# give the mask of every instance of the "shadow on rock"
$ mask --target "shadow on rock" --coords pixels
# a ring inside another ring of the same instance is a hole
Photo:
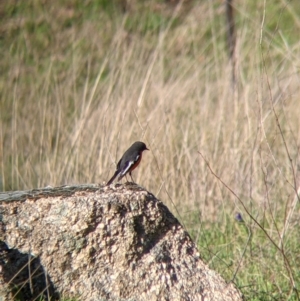
[[[15,300],[26,301],[39,299],[41,297],[45,300],[59,300],[59,295],[55,290],[54,286],[42,265],[39,258],[27,253],[21,253],[15,249],[11,249],[2,241],[0,241],[0,282],[2,282],[3,286],[0,291],[0,296],[4,297],[4,300]]]

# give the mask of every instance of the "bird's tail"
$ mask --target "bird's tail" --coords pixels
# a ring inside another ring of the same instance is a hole
[[[107,183],[106,186],[107,184],[107,186],[111,184],[119,174],[119,172],[117,169],[116,171],[112,177]]]

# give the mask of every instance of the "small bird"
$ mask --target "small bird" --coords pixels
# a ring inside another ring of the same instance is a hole
[[[119,161],[117,165],[117,168],[114,174],[111,179],[107,182],[107,185],[109,185],[114,181],[117,176],[119,182],[128,172],[130,176],[133,182],[134,182],[131,172],[138,166],[142,158],[142,154],[144,150],[149,150],[143,142],[138,141],[133,143],[130,147],[123,155]]]

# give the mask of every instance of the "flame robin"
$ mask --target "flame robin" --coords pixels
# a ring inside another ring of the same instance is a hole
[[[143,142],[138,141],[134,143],[133,143],[128,150],[124,153],[122,157],[119,161],[117,165],[117,168],[114,174],[111,179],[107,182],[107,185],[109,185],[114,181],[117,176],[119,182],[128,172],[130,176],[133,182],[134,182],[131,172],[138,166],[142,158],[142,154],[144,150],[149,150]]]

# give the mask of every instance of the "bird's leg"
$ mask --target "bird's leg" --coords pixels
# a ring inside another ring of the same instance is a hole
[[[130,171],[129,174],[133,183],[135,183],[133,179],[132,174]]]

